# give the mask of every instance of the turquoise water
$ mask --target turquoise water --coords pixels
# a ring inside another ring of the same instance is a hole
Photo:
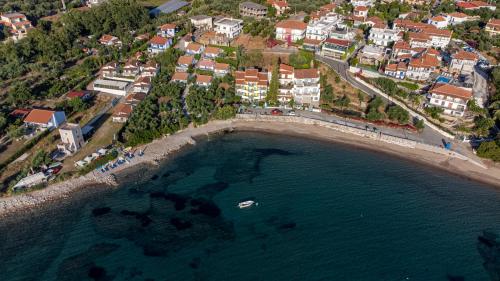
[[[181,153],[158,170],[145,169],[124,179],[124,185],[113,191],[95,190],[93,196],[81,196],[57,208],[39,212],[27,218],[19,218],[16,223],[0,222],[0,280],[388,280],[489,280],[476,247],[478,235],[486,228],[500,232],[500,193],[490,187],[388,155],[343,145],[293,137],[244,132],[239,132],[203,141]],[[260,205],[247,209],[238,209],[236,203],[251,197]]]

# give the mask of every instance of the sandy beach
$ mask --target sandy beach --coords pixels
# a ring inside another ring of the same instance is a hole
[[[500,187],[500,167],[496,166],[488,166],[456,154],[423,145],[392,139],[380,140],[371,135],[361,132],[344,132],[342,128],[338,128],[308,120],[304,118],[276,117],[268,116],[266,120],[248,118],[246,117],[222,121],[213,121],[203,126],[187,128],[173,135],[158,139],[149,144],[135,148],[144,150],[144,156],[133,158],[130,162],[104,174],[96,171],[91,172],[87,175],[50,185],[44,189],[10,197],[0,198],[0,216],[6,216],[16,211],[36,209],[45,203],[64,200],[71,197],[73,193],[84,191],[88,187],[102,186],[102,188],[115,188],[120,182],[117,178],[135,168],[146,165],[158,165],[162,162],[174,157],[176,152],[184,147],[196,144],[195,138],[206,136],[219,132],[238,130],[246,130],[297,136],[353,145],[366,149],[378,151],[411,160],[438,168],[460,176],[465,179],[478,181],[496,187]],[[96,188],[88,188],[94,192]]]

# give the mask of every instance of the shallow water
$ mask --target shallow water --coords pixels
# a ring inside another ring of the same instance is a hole
[[[411,162],[379,153],[343,145],[287,136],[241,132],[212,138],[179,154],[176,158],[150,174],[142,172],[115,191],[99,193],[91,198],[74,200],[71,204],[20,220],[15,224],[0,223],[0,280],[395,280],[489,280],[476,247],[478,235],[485,229],[492,229],[500,233],[500,193],[493,188]],[[254,199],[259,205],[243,210],[236,207],[238,201]],[[148,176],[148,181],[138,179]]]

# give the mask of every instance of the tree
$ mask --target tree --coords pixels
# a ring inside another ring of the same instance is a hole
[[[425,123],[423,119],[415,119],[414,124],[415,127],[420,131],[424,129],[425,127]]]
[[[478,149],[477,150],[477,155],[484,158],[488,158],[494,160],[492,161],[499,162],[500,160],[500,141],[498,138],[496,141],[492,141],[482,142]]]
[[[475,118],[474,123],[475,123],[474,130],[478,136],[485,136],[489,135],[489,131],[495,124],[495,123],[493,119],[481,116]]]
[[[341,111],[350,104],[350,99],[344,94],[343,96],[335,101],[335,105],[341,107]]]
[[[364,93],[358,90],[357,95],[359,103],[359,107],[363,106],[362,105],[362,102],[364,102],[365,96],[365,94],[362,94]]]
[[[10,104],[14,106],[18,106],[26,104],[28,101],[32,100],[32,95],[31,90],[27,85],[26,83],[22,82],[20,83],[16,83],[9,91],[7,99]]]
[[[371,121],[381,120],[385,118],[384,114],[381,112],[381,108],[384,103],[382,99],[377,96],[371,100],[368,105],[367,111],[366,118]]]
[[[295,104],[296,106],[295,100],[292,98],[291,98],[288,103],[289,106],[293,109],[295,109]]]
[[[40,166],[49,164],[51,161],[50,157],[49,157],[48,153],[43,150],[38,150],[32,160],[31,165],[34,168],[39,168]]]
[[[393,106],[390,106],[386,112],[387,112],[389,119],[393,120],[397,120],[399,124],[407,124],[409,120],[409,114],[406,110],[401,107],[396,105],[391,105]]]
[[[269,104],[273,106],[278,104],[278,100],[279,82],[279,65],[276,63],[273,68],[272,75],[267,96],[266,95],[266,100]]]

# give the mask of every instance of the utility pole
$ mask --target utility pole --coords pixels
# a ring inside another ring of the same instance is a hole
[[[62,4],[62,10],[65,11],[66,11],[66,8],[64,0],[61,0]]]

